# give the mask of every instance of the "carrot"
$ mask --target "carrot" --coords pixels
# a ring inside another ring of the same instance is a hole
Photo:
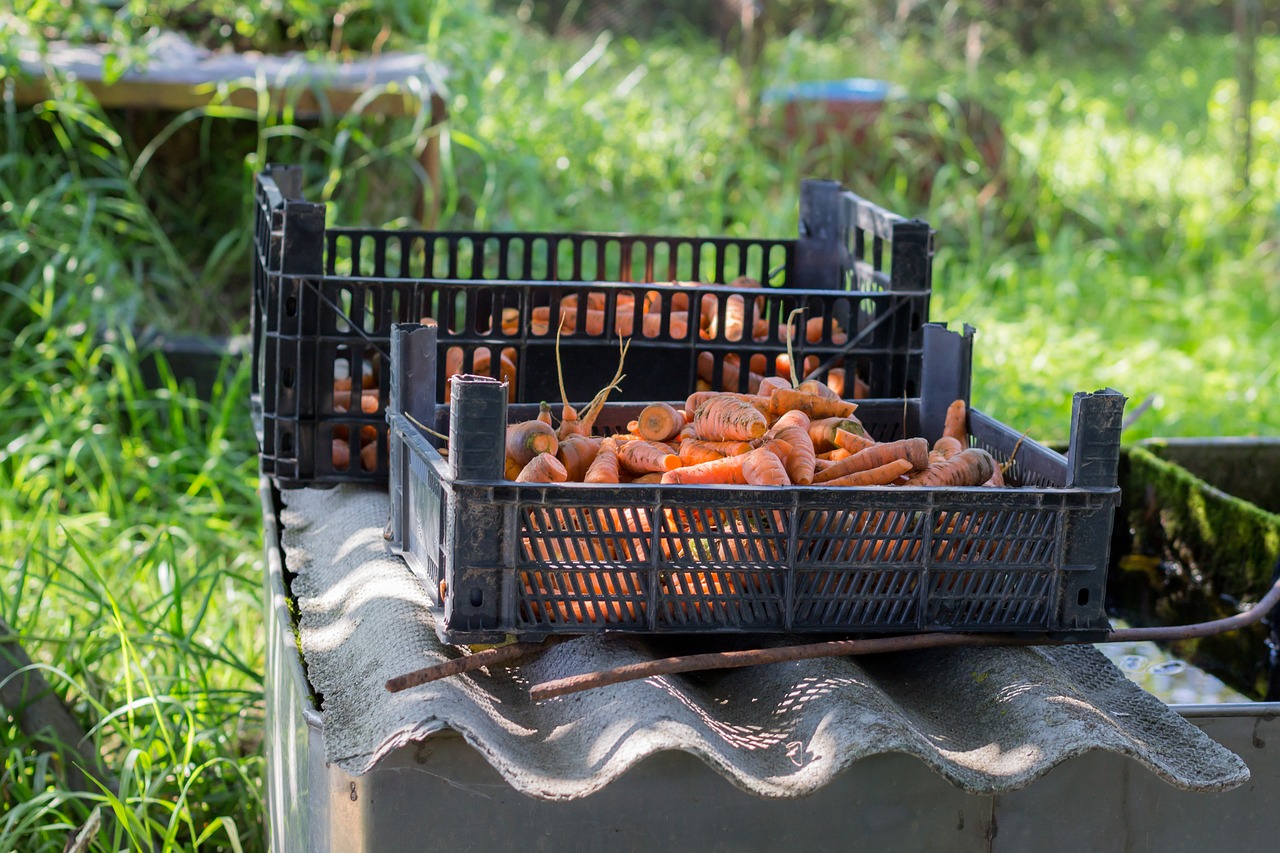
[[[826,320],[822,317],[812,317],[805,322],[804,337],[807,343],[820,343],[823,339]],[[831,342],[835,344],[843,344],[847,342],[847,335],[841,328],[834,318],[831,321]],[[788,324],[779,327],[779,332],[785,342],[794,333],[794,327]]]
[[[774,356],[774,375],[785,377],[790,377],[793,360],[787,353],[781,353]],[[820,363],[817,355],[809,355],[804,358],[799,370],[800,375],[805,375],[817,369]]]
[[[647,472],[630,480],[631,484],[658,484],[662,482],[662,477],[664,472]]]
[[[857,433],[841,428],[836,428],[834,436],[834,440],[838,447],[855,454],[877,443],[863,433]]]
[[[556,455],[565,467],[569,481],[582,482],[590,466],[596,457],[600,446],[603,440],[581,435],[575,434],[568,436],[559,444]]]
[[[789,410],[801,410],[812,419],[831,417],[850,417],[857,408],[856,404],[841,400],[835,400],[797,389],[778,389],[768,399],[771,413],[778,416]]]
[[[1000,464],[996,464],[990,478],[981,485],[988,487],[1004,487],[1006,484],[1004,476],[1004,467]]]
[[[841,367],[834,367],[829,369],[826,379],[826,384],[833,392],[836,398],[843,398],[845,389],[845,370]]]
[[[912,466],[910,461],[900,458],[891,460],[885,464],[874,468],[851,473],[826,481],[821,485],[830,486],[857,486],[888,485],[892,484],[910,471]]]
[[[724,453],[711,447],[709,443],[695,438],[687,438],[682,441],[678,454],[683,466],[688,467],[723,458],[729,454]]]
[[[680,467],[681,463],[679,457],[672,453],[666,445],[639,439],[620,443],[617,447],[617,456],[622,467],[633,474],[643,474],[651,472],[664,472]]]
[[[688,312],[672,310],[667,316],[667,334],[674,339],[682,340],[688,337]],[[641,314],[641,336],[646,337],[658,337],[661,333],[664,315],[656,313]],[[615,330],[621,337],[628,337],[634,334],[635,326],[634,312],[619,312],[615,324]]]
[[[967,408],[964,399],[957,399],[950,404],[945,415],[944,424],[942,435],[954,438],[964,447],[968,442],[967,417]]]
[[[334,392],[343,391],[350,392],[352,387],[352,381],[350,376],[335,376],[334,381]]]
[[[729,396],[716,396],[696,407],[692,423],[700,438],[715,440],[749,440],[761,437],[769,427],[764,415],[748,402]]]
[[[798,411],[790,411],[781,416],[774,424],[770,432],[790,445],[792,449],[783,460],[789,481],[797,485],[808,485],[812,483],[815,473],[816,457],[808,430],[810,422],[806,415]]]
[[[864,380],[855,374],[854,377],[854,392],[851,399],[865,399],[871,397],[871,386]]]
[[[811,419],[809,432],[816,451],[823,452],[840,446],[836,441],[836,431],[842,429],[859,436],[866,436],[865,429],[857,418],[851,416],[847,418],[834,417]]]
[[[524,466],[507,456],[504,464],[504,478],[513,481],[517,479]]]
[[[840,398],[824,383],[815,379],[807,379],[796,385],[796,390],[812,394],[830,400],[839,400]]]
[[[784,455],[790,449],[781,440],[775,440],[768,445],[737,456],[728,456],[696,465],[678,468],[665,473],[662,482],[676,484],[748,484],[743,466],[754,465],[757,473],[764,473],[770,466],[769,462],[757,459],[749,463],[750,458],[763,454],[771,455],[776,458],[780,453]],[[782,472],[785,478],[785,469],[781,468]]]
[[[509,425],[506,430],[505,449],[506,455],[522,467],[539,454],[544,453],[555,455],[559,444],[556,434],[553,428],[541,420],[532,420]]]
[[[908,485],[962,487],[983,485],[992,475],[997,465],[989,453],[981,448],[969,447],[950,459],[913,474],[908,479]]]
[[[380,406],[380,395],[377,389],[361,391],[361,412],[368,414],[376,414]],[[348,411],[351,404],[351,391],[334,391],[334,410],[340,413]]]
[[[761,380],[758,391],[761,396],[768,397],[777,390],[782,389],[790,389],[792,386],[788,380],[780,376],[770,376]]]
[[[915,470],[922,470],[928,466],[928,442],[922,438],[911,438],[892,442],[878,443],[834,464],[815,474],[814,483],[821,484],[845,475],[878,467],[896,458],[905,458]]]
[[[376,471],[379,457],[377,443],[364,444],[360,452],[361,466],[362,470],[369,471]]]
[[[685,423],[684,416],[668,403],[659,402],[647,405],[641,411],[638,418],[638,434],[646,439],[654,441],[665,441],[677,435]]]
[[[567,472],[564,465],[552,454],[544,452],[539,454],[523,467],[516,478],[516,482],[529,483],[562,483],[567,481]]]
[[[504,348],[499,354],[499,369],[498,378],[508,383],[508,402],[514,402],[516,389],[516,371],[513,348]],[[464,351],[462,347],[450,347],[446,352],[445,375],[446,379],[445,390],[445,403],[451,400],[451,389],[447,379],[451,376],[463,373]],[[470,374],[492,376],[491,365],[492,356],[489,347],[479,347],[473,352]]]
[[[584,482],[591,483],[619,483],[619,462],[617,452],[617,444],[614,438],[607,437],[602,440],[596,453],[583,478]]]
[[[331,459],[334,469],[344,471],[348,469],[350,465],[350,446],[349,441],[335,438],[332,442]]]
[[[727,352],[722,360],[720,390],[737,392],[740,386],[741,369],[739,355]],[[713,383],[714,369],[716,360],[714,354],[708,351],[699,351],[697,358],[697,377],[709,383]],[[755,394],[764,378],[753,370],[748,370],[747,392]]]
[[[787,486],[792,483],[780,454],[772,447],[766,446],[743,455],[742,474],[747,483],[752,485]],[[784,454],[789,456],[790,452]]]
[[[713,399],[727,398],[740,400],[748,403],[767,418],[770,412],[770,404],[768,398],[752,394],[741,394],[732,392],[709,390],[698,390],[688,397],[685,404],[686,411],[693,414],[689,421],[692,423],[699,407],[706,402]]]
[[[519,321],[520,313],[518,308],[504,308],[502,311],[500,325],[503,334],[507,336],[515,336],[519,334],[520,326]]]
[[[717,297],[709,294],[703,296],[701,304],[701,318],[705,331],[704,337],[733,341],[742,340],[747,325],[747,300],[744,296],[732,295],[724,297],[723,321],[721,320],[720,301]],[[755,297],[752,301],[752,329],[754,337],[758,320],[758,316],[763,306],[763,298]],[[759,288],[759,283],[753,284],[735,284],[730,286],[740,287]],[[744,281],[754,281],[749,279],[740,278]]]
[[[539,413],[536,420],[552,426],[552,421],[551,408],[548,402],[542,401],[539,406]]]
[[[589,434],[610,393],[618,388],[621,381],[625,377],[622,371],[630,341],[620,342],[620,356],[618,368],[611,382],[597,393],[580,415],[569,403],[564,384],[559,348],[560,332],[557,330],[556,345],[556,360],[559,385],[562,397],[562,417],[558,434],[561,439],[570,434]]]
[[[944,435],[935,442],[933,447],[933,451],[939,454],[944,460],[949,459],[963,450],[966,445],[964,440],[955,438],[953,435]]]

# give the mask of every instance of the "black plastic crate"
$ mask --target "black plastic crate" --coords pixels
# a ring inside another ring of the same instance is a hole
[[[393,323],[437,320],[442,350],[457,359],[460,372],[476,372],[477,350],[489,351],[489,374],[501,376],[499,351],[507,354],[516,374],[509,393],[515,403],[560,399],[555,366],[561,299],[604,300],[602,327],[564,331],[559,344],[570,400],[587,399],[610,379],[618,360],[620,317],[634,328],[626,381],[613,400],[650,400],[673,393],[670,376],[696,381],[699,354],[711,359],[711,382],[723,385],[726,359],[743,366],[761,362],[766,376],[775,372],[778,356],[788,352],[783,325],[793,309],[803,309],[802,322],[821,317],[822,333],[815,342],[798,335],[793,345],[795,359],[820,378],[838,366],[871,397],[918,396],[922,327],[928,320],[933,235],[926,223],[893,215],[828,181],[805,181],[801,189],[799,236],[795,239],[748,239],[588,233],[431,232],[325,227],[325,205],[302,201],[299,168],[273,166],[257,177],[254,292],[254,402],[259,421],[262,470],[283,487],[386,480],[389,340]],[[715,298],[721,321],[731,306],[746,308],[748,327],[762,337],[702,337],[695,322],[673,334],[679,288],[644,285],[706,280],[695,293]],[[369,409],[343,399],[338,384],[369,375]],[[655,293],[662,322],[647,331],[630,303]],[[742,275],[767,285],[757,290],[723,286]],[[345,468],[335,458],[334,437],[349,444]],[[437,364],[437,388],[444,389],[446,357]],[[535,328],[535,312],[546,309],[549,322]],[[361,444],[376,446],[364,459],[357,458]],[[739,386],[748,384],[747,371],[739,371]]]
[[[1109,628],[1103,605],[1111,529],[1119,497],[1117,470],[1124,397],[1110,389],[1074,397],[1068,456],[1049,449],[976,410],[969,411],[970,442],[1013,464],[1005,475],[1012,488],[703,487],[659,485],[520,485],[501,479],[505,425],[534,416],[534,405],[508,405],[503,385],[488,377],[456,377],[450,406],[439,406],[430,361],[437,348],[435,327],[406,326],[395,329],[391,412],[392,539],[434,599],[436,630],[446,642],[477,643],[591,632],[812,632],[995,631],[1096,640]],[[857,416],[877,440],[940,435],[947,405],[968,396],[972,330],[959,335],[933,323],[924,329],[923,394],[915,399],[863,399]],[[597,423],[598,431],[622,431],[641,405],[611,402]],[[418,423],[450,437],[447,458]]]

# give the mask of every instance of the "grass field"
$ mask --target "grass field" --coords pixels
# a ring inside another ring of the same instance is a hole
[[[788,236],[795,233],[799,179],[832,176],[895,211],[927,219],[938,231],[933,319],[978,327],[974,403],[1044,441],[1065,439],[1071,392],[1110,386],[1149,406],[1124,435],[1280,435],[1280,188],[1280,38],[1259,38],[1249,187],[1239,175],[1234,44],[1225,32],[1146,22],[1128,50],[1105,54],[1054,43],[1016,61],[996,52],[966,63],[964,32],[800,31],[772,38],[752,76],[698,32],[677,29],[646,41],[611,33],[549,38],[485,3],[434,3],[425,14],[391,2],[380,7],[395,26],[391,46],[423,43],[450,67],[451,124],[444,132],[444,223],[456,227]],[[0,349],[8,353],[0,383],[0,616],[82,724],[115,778],[115,789],[72,790],[54,746],[24,732],[12,716],[0,717],[0,851],[58,851],[95,808],[107,820],[88,849],[260,850],[263,846],[260,538],[246,364],[230,369],[208,403],[174,380],[145,388],[130,331],[153,325],[217,332],[247,330],[249,188],[254,168],[268,161],[305,163],[309,197],[329,199],[334,222],[406,225],[416,197],[413,151],[428,131],[418,124],[347,115],[301,124],[270,112],[213,107],[155,121],[149,147],[119,114],[101,110],[73,84],[56,83],[55,97],[33,109],[0,100]],[[760,88],[799,79],[881,75],[904,90],[874,129],[869,150],[786,146],[768,111],[754,108]],[[146,3],[92,26],[23,3],[55,25],[126,42]],[[999,123],[1004,154],[990,163],[962,119],[976,102]],[[313,46],[333,42],[333,30],[303,25],[279,38]],[[377,39],[377,19],[353,14],[349,38]],[[240,309],[210,312],[225,297]],[[253,44],[256,17],[239,37]],[[0,62],[14,45],[0,35]]]

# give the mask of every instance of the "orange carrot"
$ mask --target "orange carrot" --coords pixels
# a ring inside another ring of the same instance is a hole
[[[826,481],[821,485],[830,486],[857,486],[888,485],[892,484],[911,470],[912,465],[908,460],[900,458],[891,460],[883,465],[861,471],[851,473]]]
[[[664,472],[648,472],[630,479],[631,484],[658,484],[662,482],[662,477]]]
[[[513,481],[517,479],[524,466],[517,462],[509,456],[506,456],[504,466],[504,478]]]
[[[903,458],[910,462],[913,469],[922,470],[928,466],[928,442],[922,438],[911,438],[892,442],[879,443],[853,454],[849,457],[834,464],[815,474],[814,483],[819,484],[850,474],[881,466],[896,458]]]
[[[836,398],[843,398],[845,390],[845,370],[841,367],[834,367],[828,370],[826,381],[827,387],[832,390]]]
[[[617,443],[613,437],[606,437],[601,441],[595,456],[587,470],[583,479],[588,483],[619,483],[619,462],[617,452]]]
[[[515,350],[509,347],[504,349],[498,354],[500,359],[498,378],[508,383],[508,402],[515,402],[516,383]],[[464,355],[464,348],[454,346],[446,350],[445,373],[446,380],[445,393],[445,403],[451,400],[451,387],[447,380],[451,376],[463,373]],[[472,366],[468,372],[474,375],[491,376],[491,353],[488,347],[475,348],[472,358]]]
[[[837,446],[852,453],[857,453],[877,443],[863,433],[852,432],[841,427],[836,429],[833,437]]]
[[[729,455],[711,447],[709,443],[695,438],[686,438],[682,442],[678,451],[678,455],[683,465],[687,467],[722,458]],[[742,443],[744,447],[750,447],[744,443]]]
[[[792,386],[788,380],[780,376],[770,376],[761,380],[758,391],[761,396],[768,397],[775,391],[781,389],[790,389]]]
[[[641,411],[638,418],[638,433],[641,437],[653,441],[665,441],[677,435],[685,423],[684,416],[668,403],[659,402],[647,405]]]
[[[556,358],[558,379],[562,400],[562,416],[558,436],[562,439],[572,433],[589,435],[596,419],[602,411],[610,393],[618,388],[621,381],[625,377],[622,371],[625,358],[630,342],[620,343],[620,355],[618,368],[612,380],[593,397],[581,414],[570,405],[564,384],[559,348],[560,333],[558,330],[556,341]]]
[[[617,447],[617,453],[620,464],[626,470],[637,475],[652,472],[664,472],[680,467],[681,463],[679,457],[671,453],[669,448],[665,445],[640,439],[620,443]]]
[[[857,408],[856,404],[841,400],[834,400],[812,393],[796,389],[778,389],[768,398],[771,412],[777,417],[789,410],[801,410],[812,419],[831,417],[850,417]]]
[[[753,485],[788,486],[791,482],[784,462],[773,447],[763,447],[743,455],[742,474],[747,483]]]
[[[945,415],[944,424],[942,435],[951,437],[958,441],[962,446],[966,446],[968,442],[967,417],[967,409],[964,399],[957,399],[950,404]]]
[[[554,429],[542,421],[537,419],[509,425],[506,430],[505,449],[506,455],[522,467],[540,453],[548,453],[554,456],[557,452],[558,442]]]
[[[536,419],[548,425],[552,425],[552,417],[550,404],[545,401],[541,401],[539,408],[539,413]]]
[[[763,474],[772,469],[772,463],[758,458],[748,462],[753,457],[766,454],[776,458],[787,453],[790,447],[780,440],[775,439],[768,444],[744,454],[726,457],[691,466],[678,468],[665,473],[662,483],[685,484],[748,484],[743,466],[755,466],[755,474]],[[779,459],[779,468],[785,478],[785,468],[781,468]]]
[[[810,423],[806,415],[798,411],[790,411],[781,416],[774,424],[769,432],[791,445],[791,450],[783,460],[790,482],[800,486],[812,484],[815,473],[816,457],[808,430]]]
[[[543,452],[536,456],[522,468],[519,474],[516,478],[516,482],[527,483],[562,483],[567,481],[567,472],[564,465],[552,454]]]
[[[509,336],[515,336],[519,334],[520,328],[519,321],[520,313],[518,308],[505,308],[502,310],[500,326],[504,335]]]
[[[762,436],[769,427],[765,417],[751,404],[731,396],[721,395],[707,400],[695,409],[693,424],[700,438],[714,440],[741,440],[748,441]]]
[[[574,434],[569,436],[559,444],[556,455],[565,467],[569,481],[582,482],[597,454],[599,447],[603,440],[581,435]]]
[[[995,464],[993,472],[990,478],[981,485],[991,487],[1004,487],[1006,484],[1004,476],[1004,467],[1000,464]]]
[[[836,433],[837,429],[843,429],[856,435],[866,436],[865,430],[857,418],[852,416],[847,418],[832,417],[828,418],[811,419],[810,426],[810,436],[816,451],[821,452],[841,446],[836,443]]]
[[[869,384],[855,373],[854,378],[854,386],[852,399],[865,399],[871,397],[871,389]]]
[[[365,444],[360,451],[361,466],[362,470],[369,471],[376,471],[379,457],[378,456],[378,448],[376,442]]]
[[[839,400],[840,398],[832,391],[828,385],[816,379],[807,379],[796,385],[796,390],[812,394],[830,400]]]
[[[346,471],[350,464],[350,446],[349,441],[335,438],[332,442],[332,464],[335,470]]]
[[[989,453],[981,448],[969,447],[950,459],[912,475],[908,479],[908,485],[962,487],[983,485],[992,476],[996,463]]]
[[[966,445],[964,440],[958,439],[951,435],[944,435],[934,443],[932,450],[940,455],[944,460],[949,459],[963,450]]]
[[[732,392],[737,392],[741,376],[740,359],[736,353],[726,353],[722,361],[720,389]],[[709,383],[713,381],[715,357],[710,351],[700,351],[697,357],[697,377]],[[747,393],[756,393],[763,379],[761,375],[753,370],[748,370]]]
[[[769,398],[764,397],[753,394],[742,394],[731,392],[708,390],[698,390],[688,397],[685,404],[686,411],[693,414],[689,421],[692,423],[699,407],[704,403],[713,399],[727,398],[740,400],[748,403],[767,418],[769,416],[770,408]]]

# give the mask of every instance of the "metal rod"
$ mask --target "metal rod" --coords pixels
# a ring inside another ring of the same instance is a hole
[[[394,693],[427,683],[492,665],[507,664],[532,653],[544,650],[556,642],[569,637],[553,637],[539,642],[518,642],[487,649],[417,670],[388,680],[385,686],[388,691]]]
[[[764,664],[824,657],[881,653],[932,648],[975,646],[1067,645],[1068,641],[1039,638],[1034,639],[995,634],[935,633],[878,638],[831,641],[791,646],[672,657],[626,665],[611,669],[548,681],[533,687],[529,696],[535,701],[639,679],[682,672],[743,667]],[[1123,629],[1107,633],[1104,642],[1163,641],[1197,638],[1239,629],[1260,621],[1280,600],[1280,579],[1265,596],[1248,611],[1227,618],[1189,625]]]

